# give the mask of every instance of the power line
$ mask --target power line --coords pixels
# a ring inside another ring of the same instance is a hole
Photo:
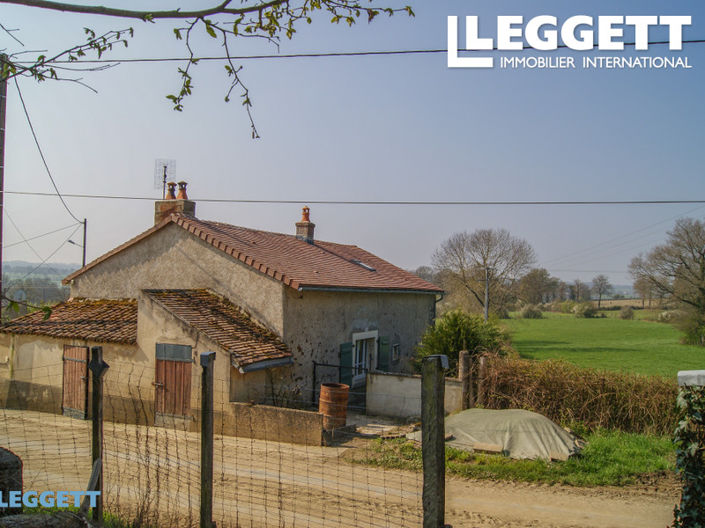
[[[269,199],[233,199],[211,198],[193,198],[194,201],[208,203],[276,204],[304,204],[327,205],[346,205],[417,206],[461,206],[465,205],[478,206],[559,206],[582,205],[650,205],[699,204],[705,204],[705,200],[575,200],[503,201],[446,201],[440,200],[432,201],[396,200],[323,200],[289,199],[285,200]],[[64,193],[64,197],[94,199],[133,200],[154,201],[156,197],[74,193]],[[6,191],[5,194],[32,196],[54,196],[54,193],[27,191]]]
[[[562,272],[585,273],[604,273],[625,274],[629,274],[629,271],[603,270],[586,270],[564,269],[547,269],[547,271],[552,272]]]
[[[280,54],[274,55],[268,54],[233,56],[215,56],[199,57],[197,61],[247,60],[313,58],[348,57],[375,56],[407,55],[447,53],[448,49],[415,49],[413,50],[375,50],[348,52],[323,52]],[[127,63],[174,62],[180,62],[192,60],[188,57],[142,57],[144,58],[121,59],[108,59],[60,60],[54,61],[50,64],[74,64]],[[689,39],[681,42],[685,44],[700,44],[705,43],[705,39]],[[670,41],[654,41],[646,44],[651,45],[663,45],[670,44]],[[624,43],[625,48],[635,46],[635,42]],[[566,44],[558,44],[557,49],[568,49]],[[481,50],[481,53],[496,51],[504,51],[494,48],[490,50]],[[30,65],[35,63],[27,61],[17,62],[22,65]],[[522,51],[533,50],[533,48],[525,46],[520,50],[511,51]]]
[[[83,222],[79,222],[79,224],[59,246],[48,256],[44,259],[34,268],[19,279],[17,281],[22,281],[34,273],[42,266],[59,251],[78,230],[82,223]]]
[[[4,250],[24,243],[33,240],[37,239],[66,230],[77,225],[78,224],[72,224],[61,228],[57,229],[38,235],[28,238],[22,240],[24,241],[8,244],[3,246]]]
[[[18,227],[14,221],[6,208],[4,208],[4,212],[8,219],[11,223],[16,231],[22,239],[22,243],[26,244],[29,248],[35,255],[39,259],[41,260],[41,256],[39,254],[29,242]]]
[[[64,207],[71,217],[77,222],[82,223],[72,212],[64,200],[64,199],[58,189],[50,170],[40,145],[31,120],[27,109],[16,77],[14,79],[16,87],[24,113],[34,140],[47,173],[56,192],[56,193]]]
[[[636,230],[617,236],[578,251],[569,253],[549,260],[547,263],[556,263],[556,262],[577,257],[581,257],[585,253],[590,253],[602,246],[608,245],[606,249],[611,249],[620,245],[626,242],[621,240],[630,238],[631,236],[648,230],[652,228],[671,221],[675,219],[681,218],[703,208],[701,207],[697,207],[678,214]]]

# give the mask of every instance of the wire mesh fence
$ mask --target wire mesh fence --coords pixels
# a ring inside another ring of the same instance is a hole
[[[414,527],[422,525],[422,473],[362,463],[374,459],[375,435],[352,425],[330,432],[323,431],[321,417],[311,405],[311,392],[292,391],[286,407],[230,401],[232,390],[229,373],[217,372],[213,383],[213,519],[218,527]],[[201,367],[189,361],[164,371],[126,360],[107,359],[110,367],[104,378],[103,498],[106,511],[138,527],[198,527],[202,488],[201,467]],[[90,399],[86,398],[87,408],[65,413],[66,393],[62,372],[66,365],[60,363],[14,371],[8,391],[13,392],[0,412],[0,444],[20,456],[24,464],[24,490],[85,490],[91,470],[91,420]],[[390,434],[401,434],[409,428],[389,426]]]

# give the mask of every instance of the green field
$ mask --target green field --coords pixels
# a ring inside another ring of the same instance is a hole
[[[512,335],[512,345],[523,358],[542,360],[549,359],[562,359],[579,366],[632,372],[649,375],[658,375],[674,378],[679,370],[705,369],[705,348],[679,344],[681,333],[671,325],[643,320],[623,320],[611,317],[591,319],[581,319],[568,314],[544,313],[544,319],[513,319],[502,321]]]

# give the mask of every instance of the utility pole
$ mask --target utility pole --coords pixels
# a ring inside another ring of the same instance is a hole
[[[487,322],[489,313],[489,267],[485,265],[485,285],[484,308],[484,321]]]
[[[84,218],[83,225],[83,234],[82,255],[82,267],[86,267],[86,247],[87,225],[87,219]]]
[[[7,78],[5,74],[5,66],[7,62],[7,55],[3,53],[0,56],[0,321],[2,314],[3,287],[2,280],[2,243],[3,239],[2,234],[3,227],[4,187],[4,169],[5,147],[6,100],[7,88]]]

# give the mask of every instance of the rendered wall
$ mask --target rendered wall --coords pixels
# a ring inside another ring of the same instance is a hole
[[[73,339],[59,339],[42,336],[0,334],[0,405],[7,408],[28,409],[60,414],[62,410],[63,376],[63,345],[92,347],[98,345],[103,346],[105,361],[111,365],[111,378],[123,378],[126,372],[134,369],[134,362],[138,352],[137,347],[128,345],[98,343],[90,341]],[[116,393],[109,393],[106,388],[106,397],[112,396],[119,397]],[[90,390],[90,372],[89,374],[89,392]]]
[[[374,293],[295,291],[290,289],[286,291],[285,312],[285,330],[283,338],[294,353],[297,378],[295,382],[311,389],[312,361],[339,364],[339,348],[342,343],[351,342],[353,333],[377,330],[379,337],[389,337],[391,344],[396,343],[400,345],[400,360],[390,364],[390,371],[411,372],[409,361],[423,333],[432,320],[434,314],[435,296],[427,294],[399,293]]]
[[[415,375],[386,374],[381,373],[369,373],[367,377],[366,408],[368,414],[382,416],[408,418],[421,416],[421,376]],[[444,396],[445,413],[451,413],[461,410],[462,386],[458,380],[446,378]]]
[[[307,411],[262,405],[253,405],[242,403],[230,403],[224,417],[223,434],[263,440],[318,446],[322,445],[323,431],[323,416],[316,412]]]

